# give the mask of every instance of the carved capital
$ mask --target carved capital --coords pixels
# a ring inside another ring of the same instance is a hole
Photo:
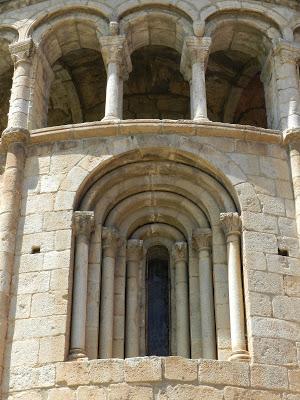
[[[99,36],[99,40],[101,49],[101,51],[106,68],[107,68],[109,63],[115,63],[119,65],[120,70],[120,74],[125,75],[130,73],[132,69],[132,66],[128,47],[126,37],[122,35],[112,35],[110,36]]]
[[[186,263],[187,259],[187,246],[186,242],[176,242],[173,247],[172,252],[175,262],[185,261]]]
[[[20,143],[24,145],[24,147],[27,143],[30,137],[30,133],[27,129],[17,128],[8,128],[3,131],[1,138],[1,142],[3,146],[7,149],[8,148],[10,144],[16,143]]]
[[[180,69],[186,80],[191,80],[191,68],[194,63],[198,63],[202,64],[204,70],[206,69],[211,43],[211,37],[204,37],[190,36],[185,38],[185,41],[183,46],[181,62]]]
[[[292,128],[286,129],[283,133],[283,141],[285,145],[288,145],[294,143],[299,143],[300,139],[300,127],[296,127],[298,128]]]
[[[143,254],[143,241],[141,240],[135,239],[131,239],[127,241],[127,259],[130,261],[138,261],[142,258]]]
[[[289,63],[294,64],[300,59],[300,44],[299,44],[295,42],[290,42],[283,39],[278,39],[275,43],[273,49],[273,53],[275,57],[279,55],[280,62],[283,64]]]
[[[120,240],[119,234],[117,230],[115,228],[111,227],[103,227],[102,232],[102,246],[104,250],[106,249],[111,250],[114,252],[117,248],[119,246]]]
[[[15,65],[17,65],[24,62],[29,63],[31,62],[33,56],[36,49],[34,43],[32,39],[27,39],[21,42],[12,43],[9,47],[12,59]]]
[[[210,249],[211,247],[212,234],[210,229],[208,228],[204,228],[202,229],[196,229],[193,233],[192,239],[193,243],[193,247],[198,251],[205,249]]]
[[[90,235],[94,228],[94,212],[90,211],[75,211],[74,213],[73,220],[74,230],[76,235],[82,235],[89,239]]]
[[[226,235],[240,235],[241,231],[241,220],[239,214],[236,212],[229,212],[227,213],[221,213],[220,215],[220,219],[221,225]]]

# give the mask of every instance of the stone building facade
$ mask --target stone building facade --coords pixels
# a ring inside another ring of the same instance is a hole
[[[300,78],[300,8],[298,0],[62,0],[1,0],[0,5],[0,245],[0,361],[1,399],[6,400],[138,400],[238,400],[300,400]]]

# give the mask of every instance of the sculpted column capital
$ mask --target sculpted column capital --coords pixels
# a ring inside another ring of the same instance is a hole
[[[187,244],[184,242],[176,242],[173,247],[172,252],[172,254],[175,260],[175,262],[185,261],[186,263],[187,259]]]
[[[109,251],[111,250],[113,254],[114,254],[119,245],[120,241],[119,233],[118,232],[115,228],[111,227],[103,227],[102,230],[102,245],[103,249]]]
[[[239,214],[236,212],[229,212],[227,213],[221,213],[220,216],[220,222],[226,236],[233,235],[239,236],[241,233],[241,220]]]
[[[11,54],[12,59],[15,65],[16,66],[21,63],[31,63],[32,59],[32,57],[35,53],[36,49],[35,45],[32,39],[27,39],[25,40],[20,42],[16,42],[9,45],[9,49]]]
[[[273,52],[274,56],[278,55],[282,64],[289,63],[295,64],[300,58],[300,44],[295,42],[291,42],[286,40],[280,39],[279,39],[274,43]]]
[[[94,212],[92,211],[76,211],[74,212],[73,221],[75,233],[78,237],[78,235],[82,235],[86,237],[86,238],[90,238],[89,237],[94,228]]]
[[[184,44],[183,46],[181,62],[180,69],[185,79],[189,81],[191,78],[191,68],[193,64],[198,63],[202,65],[204,70],[206,69],[211,43],[211,37],[204,37],[190,36],[185,38]]]
[[[143,241],[141,240],[135,239],[131,239],[127,241],[127,257],[128,261],[138,261],[142,258],[143,254]]]
[[[209,250],[211,247],[212,234],[210,229],[208,228],[199,228],[201,229],[196,229],[193,233],[192,240],[194,248],[198,251],[204,250]]]
[[[99,36],[99,40],[101,49],[102,56],[107,70],[107,68],[109,63],[114,63],[118,65],[120,69],[120,75],[125,75],[125,77],[131,72],[132,66],[128,47],[126,37],[123,35],[117,35],[113,34],[108,36]]]
[[[3,131],[3,132],[1,136],[1,142],[3,146],[7,149],[8,148],[10,144],[19,143],[25,146],[30,138],[30,134],[28,130],[27,129],[17,128],[8,128]]]

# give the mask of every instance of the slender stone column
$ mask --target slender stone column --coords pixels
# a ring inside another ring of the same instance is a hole
[[[31,79],[33,71],[33,59],[36,50],[32,39],[28,39],[21,42],[13,43],[9,47],[14,64],[14,71],[12,88],[11,92],[10,107],[8,117],[8,129],[15,128],[24,129],[28,129],[28,118],[30,106]]]
[[[241,266],[240,244],[241,222],[238,213],[232,212],[220,214],[220,222],[226,236],[227,244],[228,272],[229,300],[232,353],[230,360],[242,360],[249,359],[249,355],[246,349],[245,328],[244,306],[242,281]]]
[[[17,229],[21,196],[21,190],[26,152],[26,144],[29,138],[29,132],[26,130],[6,130],[2,135],[2,144],[7,150],[5,170],[3,176],[3,183],[1,197],[0,222],[0,383],[3,367],[3,360],[8,321],[10,289],[14,260]]]
[[[74,214],[74,229],[76,237],[76,250],[75,257],[74,280],[73,292],[72,313],[71,341],[70,350],[70,359],[78,359],[86,357],[86,345],[85,341],[86,325],[87,294],[88,274],[88,266],[89,244],[91,232],[94,228],[94,213],[87,211],[76,211]]]
[[[295,204],[297,231],[300,246],[300,78],[297,64],[300,62],[300,44],[288,42],[281,40],[277,44],[274,50],[276,55],[275,59],[278,72],[277,77],[279,86],[278,95],[280,104],[279,111],[288,117],[283,119],[281,126],[285,130],[283,134],[284,138],[284,142],[288,147],[290,158],[291,172],[293,184]]]
[[[207,37],[202,37],[192,36],[186,38],[184,44],[180,68],[186,80],[190,82],[191,97],[190,101],[191,107],[191,117],[195,120],[208,120],[207,115],[207,105],[206,92],[205,73],[211,42],[211,38]]]
[[[126,357],[135,357],[139,356],[139,322],[138,313],[139,309],[138,304],[139,282],[138,281],[139,273],[143,252],[143,241],[134,239],[133,239],[127,241],[127,260],[126,283],[126,323],[125,346],[125,351]]]
[[[300,44],[287,41],[279,38],[274,44],[267,58],[261,74],[261,79],[264,84],[269,127],[274,129],[291,130],[300,126],[300,100],[299,77],[297,63],[300,59]]]
[[[198,229],[193,232],[193,239],[195,248],[198,252],[199,268],[200,307],[201,317],[202,345],[202,357],[209,359],[216,359],[216,341],[215,326],[214,305],[213,282],[211,256],[211,229]]]
[[[121,81],[132,69],[132,67],[126,40],[126,36],[118,35],[118,23],[114,22],[110,22],[110,31],[111,35],[107,36],[100,36],[99,38],[102,54],[107,72],[106,102],[105,107],[105,115],[104,120],[120,120],[122,117],[121,106],[123,109],[123,101],[119,99],[123,94],[123,89]]]
[[[102,266],[102,281],[101,296],[100,319],[100,331],[99,344],[100,358],[111,358],[113,353],[112,349],[113,341],[113,329],[114,307],[114,284],[115,266],[119,236],[116,230],[112,228],[104,227],[102,231],[102,251],[103,255]]]
[[[175,285],[176,307],[176,324],[177,346],[177,356],[180,356],[188,358],[190,357],[190,342],[189,319],[188,289],[187,253],[187,244],[184,242],[175,242],[173,249],[173,255],[175,263]]]

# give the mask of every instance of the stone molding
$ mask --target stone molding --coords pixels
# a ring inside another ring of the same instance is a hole
[[[19,42],[13,43],[9,45],[9,48],[13,62],[14,62],[15,66],[19,64],[24,62],[29,63],[32,61],[32,57],[35,53],[36,49],[35,45],[32,39],[26,39],[26,40]]]
[[[184,76],[185,80],[190,81],[192,75],[191,68],[194,63],[198,62],[202,65],[204,70],[206,69],[211,43],[211,37],[204,37],[190,36],[185,38],[182,53],[181,61],[180,70]]]
[[[138,261],[142,258],[143,254],[143,240],[133,239],[131,239],[127,241],[127,260],[130,261]]]
[[[187,261],[187,244],[184,242],[176,242],[173,247],[172,252],[172,254],[175,260],[175,262],[186,261]]]
[[[239,214],[236,212],[229,212],[227,213],[221,213],[220,216],[220,222],[226,236],[231,235],[240,235],[241,233],[241,220]]]
[[[94,228],[94,212],[92,211],[76,211],[75,210],[73,219],[74,229],[76,236],[81,235],[86,236],[88,239],[90,235]]]
[[[193,247],[198,251],[211,249],[212,234],[211,229],[207,228],[199,228],[201,229],[196,229],[193,233],[192,239]]]
[[[106,69],[107,69],[109,63],[115,63],[119,65],[120,69],[120,75],[124,78],[122,79],[127,79],[130,72],[131,72],[132,68],[131,60],[127,43],[126,37],[123,35],[111,35],[107,36],[99,36],[99,39],[101,50],[102,55]]]
[[[166,120],[142,119],[140,120],[124,120],[116,122],[106,121],[100,121],[77,124],[67,126],[51,127],[33,130],[30,139],[30,144],[34,145],[57,142],[61,141],[95,137],[126,136],[145,134],[179,134],[187,136],[212,137],[235,138],[243,140],[250,138],[254,142],[258,142],[282,144],[282,137],[280,131],[261,128],[235,125],[209,121],[202,121],[184,120],[182,121]]]

